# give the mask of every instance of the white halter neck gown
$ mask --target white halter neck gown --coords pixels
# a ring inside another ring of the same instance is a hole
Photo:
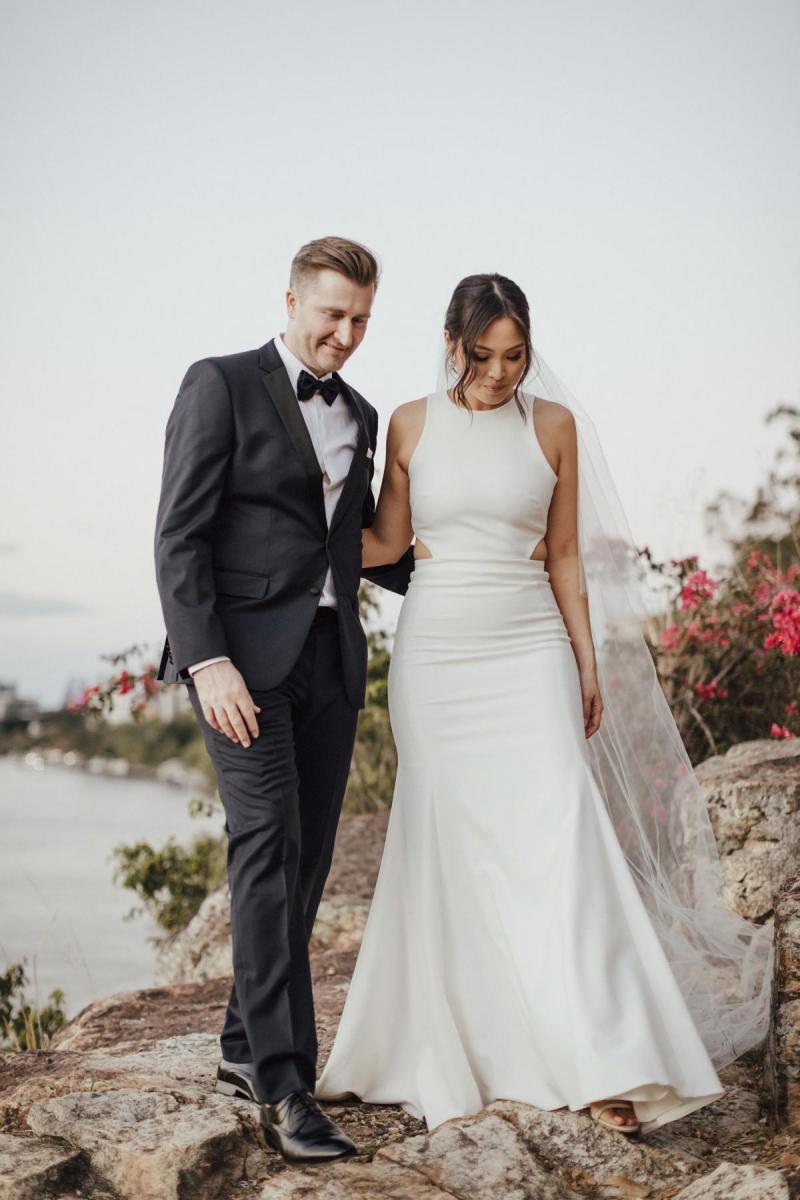
[[[474,1113],[494,1099],[513,1099],[545,1109],[578,1109],[611,1095],[630,1099],[645,1130],[674,1119],[718,1098],[724,1092],[635,886],[589,764],[576,659],[543,562],[530,557],[543,535],[556,478],[536,437],[529,401],[524,422],[515,402],[470,414],[441,393],[428,396],[424,428],[409,467],[413,529],[433,557],[418,559],[399,617],[389,676],[389,714],[400,760],[383,857],[365,932],[335,1040],[314,1094],[321,1100],[353,1095],[371,1103],[398,1103],[431,1129],[449,1118]]]

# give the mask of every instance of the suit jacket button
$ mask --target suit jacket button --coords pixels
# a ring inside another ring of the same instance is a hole
[[[320,595],[322,589],[317,587],[312,587],[309,592],[313,595]]]

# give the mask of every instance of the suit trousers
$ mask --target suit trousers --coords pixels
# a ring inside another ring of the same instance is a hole
[[[260,733],[246,749],[215,730],[206,722],[194,686],[188,689],[214,767],[225,817],[234,978],[220,1041],[223,1058],[231,1062],[253,1062],[256,1094],[261,1102],[275,1102],[294,1090],[315,1090],[317,1043],[308,944],[331,860],[354,744],[358,712],[345,696],[337,616],[335,609],[319,608],[300,654],[285,680],[271,690],[251,691]]]

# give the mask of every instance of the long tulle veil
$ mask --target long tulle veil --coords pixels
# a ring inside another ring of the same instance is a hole
[[[760,926],[736,914],[723,901],[719,853],[699,784],[663,693],[643,631],[647,616],[642,565],[592,421],[571,392],[537,352],[521,390],[561,404],[571,410],[577,427],[581,593],[587,595],[603,706],[602,726],[587,742],[593,771],[627,861],[674,974],[711,1059],[718,1070],[764,1040],[768,1027],[774,950],[772,921]],[[455,382],[442,349],[436,392],[442,392]]]

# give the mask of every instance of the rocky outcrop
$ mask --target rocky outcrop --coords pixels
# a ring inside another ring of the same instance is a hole
[[[578,1197],[643,1197],[653,1200],[722,1196],[788,1200],[788,1183],[800,1185],[800,1156],[792,1156],[793,1142],[786,1134],[770,1135],[755,1067],[738,1062],[721,1073],[728,1089],[718,1102],[641,1138],[629,1139],[596,1125],[584,1113],[547,1112],[511,1101],[497,1101],[475,1115],[446,1122],[430,1133],[399,1106],[335,1103],[324,1106],[361,1148],[357,1159],[320,1168],[291,1167],[262,1143],[255,1105],[215,1095],[212,1084],[219,1051],[216,1033],[159,1033],[159,1025],[172,1031],[177,1010],[193,1025],[191,991],[200,993],[195,1017],[209,998],[208,983],[132,993],[82,1015],[79,1030],[65,1030],[62,1049],[38,1054],[11,1054],[0,1057],[0,1198],[82,1197],[88,1200],[228,1200],[241,1196],[350,1200],[377,1197],[440,1200],[573,1200]],[[321,974],[316,1003],[334,1029],[342,998],[336,990],[326,994]],[[149,1009],[148,1022],[137,1039],[134,1013]],[[216,1001],[224,999],[228,986],[221,986]]]
[[[766,1067],[752,1051],[719,1073],[727,1090],[716,1103],[633,1140],[598,1126],[584,1113],[548,1112],[503,1099],[475,1114],[445,1123],[431,1132],[397,1105],[326,1103],[325,1109],[357,1143],[360,1153],[352,1161],[313,1168],[290,1166],[262,1142],[255,1106],[213,1092],[220,1029],[230,988],[230,936],[225,888],[208,899],[188,930],[163,948],[160,987],[105,998],[89,1006],[58,1034],[48,1051],[0,1055],[0,1200],[229,1200],[243,1196],[292,1200],[591,1200],[793,1200],[800,1195],[800,1150],[797,1133],[800,891],[792,879],[774,904],[777,946],[772,1028]],[[793,822],[800,762],[787,744],[757,743],[711,761],[700,771],[723,857],[730,902],[751,919],[766,920],[772,913],[775,881],[797,873],[798,849]],[[333,865],[312,940],[312,969],[322,1069],[343,1007],[380,859],[388,814],[342,818]],[[758,784],[759,763],[768,781]]]
[[[795,879],[778,892],[775,904],[775,927],[776,949],[771,1004],[771,1021],[765,1061],[765,1083],[773,1121],[777,1127],[785,1126],[796,1133],[800,1144],[800,879]]]
[[[734,746],[726,754],[710,758],[696,768],[720,854],[725,899],[729,906],[750,920],[762,923],[772,915],[775,894],[784,883],[796,877],[800,863],[800,739],[775,740],[763,739]]]

